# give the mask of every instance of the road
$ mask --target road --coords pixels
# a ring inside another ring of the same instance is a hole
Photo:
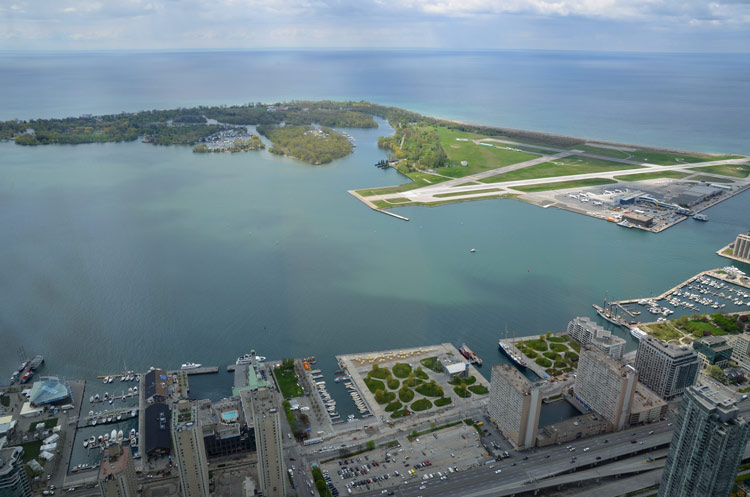
[[[665,421],[647,426],[599,436],[571,443],[523,452],[501,462],[492,462],[481,468],[450,474],[446,480],[433,479],[425,480],[413,478],[397,487],[395,494],[404,497],[414,497],[426,494],[430,495],[486,497],[510,494],[546,485],[567,483],[581,479],[605,476],[609,473],[625,473],[631,471],[649,469],[645,464],[646,454],[656,451],[654,455],[663,457],[672,436],[672,427]],[[360,495],[380,495],[382,489]],[[577,472],[573,475],[564,475],[572,470]],[[630,458],[634,453],[645,454]],[[568,445],[576,449],[570,452]],[[433,467],[433,471],[443,471]]]

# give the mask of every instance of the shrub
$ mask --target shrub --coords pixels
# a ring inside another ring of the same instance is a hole
[[[428,397],[444,397],[444,392],[442,387],[434,382],[430,382],[428,383],[424,383],[416,387],[416,391],[421,394]]]
[[[402,387],[399,391],[398,395],[401,402],[408,403],[414,398],[414,392],[410,389],[406,387]]]
[[[399,380],[395,379],[391,379],[387,381],[388,388],[391,390],[396,390],[399,388],[400,384]]]
[[[535,361],[537,364],[545,368],[549,368],[553,363],[549,360],[543,357],[538,357]]]
[[[468,390],[475,394],[483,395],[488,393],[490,391],[483,385],[473,385],[468,387]]]
[[[411,404],[411,409],[416,412],[425,410],[430,409],[433,405],[431,401],[427,399],[420,399]]]
[[[465,385],[462,385],[454,387],[454,391],[459,397],[463,398],[467,398],[471,396],[471,393]]]
[[[420,367],[418,367],[415,374],[416,374],[416,377],[420,379],[427,380],[429,379],[429,377],[425,371]]]
[[[386,379],[390,374],[390,372],[385,368],[379,368],[371,370],[368,374],[368,377],[382,379]]]
[[[392,368],[394,376],[398,378],[407,378],[412,369],[411,366],[405,363],[396,363]]]
[[[547,351],[548,349],[547,343],[543,340],[528,340],[524,342],[527,346],[537,351],[542,352]]]
[[[436,357],[426,358],[421,360],[420,363],[426,367],[438,373],[442,372],[442,366]]]
[[[365,377],[364,381],[368,388],[372,393],[376,393],[377,390],[385,390],[385,384],[381,381],[373,379],[369,377]]]

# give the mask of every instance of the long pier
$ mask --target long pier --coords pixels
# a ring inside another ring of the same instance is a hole
[[[188,375],[211,374],[218,373],[219,369],[217,366],[208,366],[204,367],[189,369],[180,369],[179,371],[186,373]]]

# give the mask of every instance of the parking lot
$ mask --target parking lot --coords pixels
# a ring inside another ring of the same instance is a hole
[[[479,435],[475,428],[462,424],[420,436],[411,441],[405,436],[399,439],[399,444],[389,449],[379,448],[367,453],[328,462],[322,465],[321,469],[330,480],[331,486],[335,487],[339,495],[347,495],[381,489],[387,495],[402,483],[408,481],[439,479],[449,479],[451,474],[488,461],[490,457],[479,442]]]

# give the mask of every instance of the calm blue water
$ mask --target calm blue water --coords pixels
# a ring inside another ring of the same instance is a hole
[[[750,195],[744,194],[709,210],[710,223],[685,222],[659,236],[625,229],[587,217],[510,200],[485,201],[433,208],[402,208],[398,212],[413,219],[408,224],[370,211],[346,193],[348,189],[401,183],[397,173],[371,166],[384,155],[376,146],[377,136],[392,133],[384,122],[378,130],[350,130],[357,139],[356,154],[326,166],[314,167],[263,152],[234,155],[195,155],[186,147],[159,147],[135,143],[25,148],[0,142],[0,373],[5,380],[15,366],[17,347],[47,356],[49,371],[75,377],[153,366],[176,367],[185,360],[223,366],[252,347],[270,358],[316,355],[324,371],[333,373],[333,355],[443,342],[468,343],[490,366],[503,360],[495,344],[506,326],[518,336],[562,330],[575,315],[593,315],[591,305],[604,299],[654,295],[702,270],[728,264],[713,253],[748,227]],[[460,120],[694,150],[749,153],[750,67],[748,56],[627,55],[529,52],[455,53],[423,52],[242,52],[210,54],[0,54],[0,118],[58,116],[194,105],[307,98],[366,99]],[[193,394],[220,397],[229,394],[230,374],[194,379]]]

